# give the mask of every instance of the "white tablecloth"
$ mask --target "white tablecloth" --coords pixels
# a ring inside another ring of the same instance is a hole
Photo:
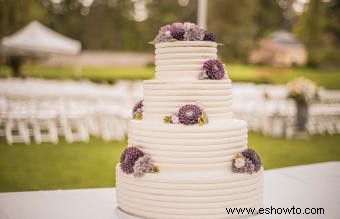
[[[309,165],[292,167],[265,171],[264,182],[265,193],[264,195],[265,207],[272,206],[276,208],[291,207],[293,206],[301,208],[324,208],[326,215],[268,215],[255,217],[269,219],[281,218],[336,219],[340,219],[340,162],[328,162]],[[102,188],[100,189],[88,189],[66,190],[44,191],[30,192],[0,193],[0,219],[119,219],[115,212],[115,188]]]

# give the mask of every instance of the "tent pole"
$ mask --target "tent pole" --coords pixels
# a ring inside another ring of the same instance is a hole
[[[198,4],[197,19],[197,23],[201,28],[206,29],[207,29],[207,4],[208,4],[207,0],[198,0]]]

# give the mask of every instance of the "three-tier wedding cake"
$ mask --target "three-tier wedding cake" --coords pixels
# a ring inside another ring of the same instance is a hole
[[[262,184],[263,170],[260,159],[256,152],[247,146],[247,126],[245,122],[233,118],[231,108],[232,101],[231,84],[224,66],[217,58],[217,45],[214,33],[206,31],[191,23],[174,23],[161,28],[155,40],[155,54],[156,74],[155,79],[144,81],[144,99],[136,104],[133,110],[133,119],[129,122],[128,137],[128,146],[122,154],[120,162],[116,168],[116,180],[117,202],[118,209],[131,215],[142,218],[168,219],[227,218],[235,215],[228,215],[225,209],[238,207],[257,208],[262,207]]]

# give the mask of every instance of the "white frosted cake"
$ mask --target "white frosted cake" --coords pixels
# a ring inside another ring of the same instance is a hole
[[[213,34],[203,30],[191,23],[175,23],[161,28],[159,33],[155,40],[156,56],[155,55],[156,73],[155,79],[144,81],[144,100],[136,104],[133,111],[134,118],[129,123],[127,148],[121,156],[121,161],[116,168],[117,205],[120,210],[137,217],[161,219],[174,218],[178,219],[217,218],[228,218],[238,216],[227,214],[226,209],[237,207],[258,208],[262,206],[262,186],[263,170],[260,159],[254,150],[248,149],[247,140],[247,126],[244,121],[233,119],[231,109],[231,84],[223,65],[217,59],[217,45]]]

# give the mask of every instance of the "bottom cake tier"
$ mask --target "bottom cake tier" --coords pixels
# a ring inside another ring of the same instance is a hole
[[[181,173],[171,172],[161,172],[153,174],[147,174],[142,177],[137,177],[123,173],[118,163],[116,170],[117,206],[123,211],[129,214],[143,218],[166,219],[196,219],[235,218],[246,215],[228,214],[225,208],[257,208],[262,207],[263,183],[263,169],[253,174],[233,173],[230,170],[222,172],[218,170]]]

